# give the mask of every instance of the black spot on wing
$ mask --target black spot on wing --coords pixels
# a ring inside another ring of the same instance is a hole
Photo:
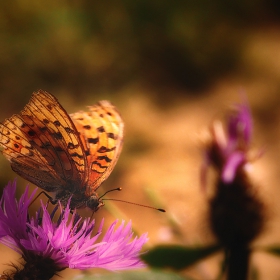
[[[52,144],[48,141],[44,143],[44,146],[47,147],[52,147]]]
[[[116,137],[114,133],[107,133],[108,138],[115,139],[116,139]]]
[[[83,128],[87,130],[90,130],[91,128],[91,126],[89,125],[84,125]]]
[[[101,126],[97,128],[98,132],[102,133],[106,131],[105,130],[103,126]]]
[[[36,135],[35,131],[34,130],[30,130],[26,133],[28,133],[28,135],[32,137]]]
[[[98,150],[99,154],[100,153],[110,152],[116,149],[116,147],[110,148],[104,147],[106,146],[101,146]]]
[[[109,157],[105,156],[98,156],[97,159],[100,160],[104,160],[109,163],[110,162],[112,161]]]
[[[105,172],[103,171],[99,171],[93,168],[93,165],[97,165],[100,169],[106,169],[107,167],[108,166],[104,166],[99,163],[101,162],[95,161],[93,162],[92,163],[91,169],[98,173],[102,174],[103,173]]]
[[[86,139],[88,140],[88,143],[95,144],[97,144],[99,140],[99,138],[97,137],[95,138],[90,138]]]
[[[70,133],[74,134],[76,132],[74,130],[68,127],[66,127],[64,128],[67,133],[70,134]]]
[[[59,140],[63,139],[63,137],[61,133],[62,132],[56,132],[51,134],[54,138]]]
[[[54,149],[59,152],[61,152],[65,150],[59,146],[55,146]]]
[[[39,130],[42,132],[46,132],[48,129],[46,126],[44,127],[39,127]]]
[[[61,123],[57,120],[53,122],[56,127],[57,125],[57,127],[61,126]]]
[[[81,159],[85,158],[84,157],[84,156],[79,154],[77,152],[69,154],[72,156],[70,157],[77,157]]]
[[[69,142],[67,145],[68,150],[69,149],[73,149],[78,148],[79,144],[75,145],[73,143]]]

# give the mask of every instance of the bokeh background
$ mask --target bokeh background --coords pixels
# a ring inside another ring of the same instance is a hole
[[[118,163],[112,174],[99,191],[99,195],[111,188],[122,187],[122,192],[111,193],[108,197],[166,208],[166,214],[131,205],[107,202],[105,207],[96,214],[97,222],[106,217],[105,229],[115,218],[132,220],[136,233],[149,232],[149,246],[160,244],[207,245],[215,242],[208,223],[207,214],[209,197],[200,191],[199,172],[202,159],[202,134],[215,118],[222,117],[229,107],[240,100],[240,92],[246,92],[254,119],[254,139],[253,148],[264,152],[263,156],[252,164],[252,179],[255,183],[256,193],[266,204],[266,228],[254,246],[262,246],[280,243],[280,190],[278,183],[280,176],[279,156],[280,152],[280,4],[274,0],[237,1],[177,0],[171,1],[161,0],[147,1],[109,0],[49,1],[15,0],[0,2],[0,120],[20,111],[28,101],[32,92],[41,88],[54,94],[69,113],[84,109],[101,99],[108,99],[117,106],[125,122],[124,148]],[[280,279],[280,259],[261,252],[255,252],[252,257],[252,271],[258,271],[259,279]],[[223,254],[217,254],[181,273],[199,279],[214,279],[218,274]],[[0,157],[0,180],[2,188],[15,177],[7,161]],[[19,256],[1,245],[0,251],[1,257],[0,272],[8,268],[7,263],[18,260]],[[60,274],[66,279],[79,275],[81,271],[67,270]],[[18,177],[19,196],[26,183]],[[107,273],[92,269],[91,273]]]

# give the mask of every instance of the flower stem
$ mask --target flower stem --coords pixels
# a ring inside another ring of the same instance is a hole
[[[227,280],[245,280],[248,278],[249,264],[250,251],[248,247],[246,245],[244,246],[237,244],[237,246],[234,246],[227,251],[227,253],[228,275]]]

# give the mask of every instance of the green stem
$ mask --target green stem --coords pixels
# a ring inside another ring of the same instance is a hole
[[[228,274],[227,280],[244,280],[248,279],[249,265],[250,250],[247,246],[243,246],[239,244],[237,244],[237,245],[231,248],[227,251]]]

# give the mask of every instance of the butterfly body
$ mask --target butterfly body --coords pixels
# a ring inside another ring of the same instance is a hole
[[[56,204],[59,200],[60,201],[62,205],[66,205],[68,202],[70,198],[71,200],[70,205],[70,209],[80,208],[84,208],[87,207],[93,211],[94,212],[96,212],[99,208],[103,206],[104,204],[100,198],[99,200],[99,198],[96,192],[95,192],[90,196],[85,195],[84,191],[80,189],[85,189],[88,187],[86,185],[84,188],[78,189],[76,189],[75,186],[70,187],[70,185],[67,186],[69,187],[65,188],[58,187],[56,192],[55,193],[55,197],[52,201],[52,203]]]
[[[88,107],[87,113],[82,111],[68,115],[56,98],[47,92],[40,90],[33,94],[29,102],[19,114],[14,115],[0,124],[0,145],[4,148],[2,152],[6,158],[10,161],[12,169],[18,174],[46,191],[55,193],[53,201],[60,200],[62,204],[66,205],[71,197],[71,209],[87,207],[95,211],[104,204],[98,197],[96,191],[103,181],[108,177],[115,165],[120,154],[122,146],[124,124],[115,107],[108,101],[100,101],[96,105]]]

